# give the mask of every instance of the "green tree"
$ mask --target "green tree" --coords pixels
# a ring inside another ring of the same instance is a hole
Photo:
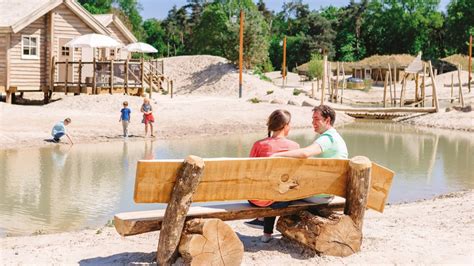
[[[311,59],[308,64],[308,77],[311,81],[314,78],[322,79],[324,71],[323,64],[324,64],[322,58],[320,54],[312,54]]]
[[[466,45],[469,39],[469,34],[474,35],[474,1],[470,0],[452,0],[448,5],[447,11],[446,28],[446,53],[451,54],[458,53],[467,54],[467,50],[468,46]]]
[[[144,20],[143,27],[145,35],[145,42],[155,47],[158,51],[158,53],[152,54],[155,57],[161,57],[167,55],[166,33],[164,29],[162,27],[160,21],[159,21],[155,19],[149,19],[145,21]]]
[[[103,14],[111,12],[113,0],[78,0],[79,3],[87,10],[92,14]]]
[[[441,13],[437,11],[439,0],[428,0],[424,1],[410,0],[372,0],[369,4],[363,20],[361,35],[365,44],[368,55],[379,54],[387,54],[402,53],[417,54],[420,50],[428,58],[438,57],[441,51],[438,45],[442,37],[441,33],[443,29],[443,17]]]
[[[142,40],[144,36],[144,34],[142,26],[142,18],[139,11],[142,9],[140,3],[139,5],[138,0],[113,0],[116,1],[119,7],[119,10],[123,12],[124,16],[120,17],[123,21],[127,21],[130,23],[132,31],[137,38],[137,39]]]

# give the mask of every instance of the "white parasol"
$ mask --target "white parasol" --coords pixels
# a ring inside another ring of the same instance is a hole
[[[146,43],[140,42],[136,42],[138,43],[132,43],[124,47],[127,51],[132,52],[151,53],[156,53],[159,51],[152,46]]]
[[[93,48],[118,48],[122,46],[119,42],[112,38],[108,36],[100,34],[87,34],[75,38],[65,44],[65,46],[70,47]]]

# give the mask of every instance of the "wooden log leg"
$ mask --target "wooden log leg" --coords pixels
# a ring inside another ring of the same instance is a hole
[[[244,248],[242,243],[231,227],[219,219],[192,219],[186,223],[185,229],[179,247],[179,251],[184,260],[187,265],[240,265],[243,257]]]
[[[284,216],[280,217],[277,223],[277,230],[281,232],[283,236],[294,241],[323,255],[339,256],[344,257],[360,251],[362,237],[362,233],[358,227],[349,216],[328,211],[323,211],[315,215],[307,211],[303,211],[298,214],[300,215]]]
[[[176,260],[178,253],[178,247],[187,212],[192,201],[192,196],[196,190],[204,168],[204,163],[202,159],[196,156],[188,156],[185,160],[177,176],[170,200],[165,213],[160,234],[157,252],[157,263],[160,265],[170,265]]]
[[[371,171],[371,161],[367,157],[361,156],[356,156],[350,160],[349,164],[349,168],[348,183],[346,193],[346,203],[344,213],[352,218],[354,222],[359,228],[362,232],[363,221],[365,210],[367,205],[368,193],[370,185]]]
[[[12,102],[12,94],[14,93],[7,91],[6,94],[6,103],[11,104]]]

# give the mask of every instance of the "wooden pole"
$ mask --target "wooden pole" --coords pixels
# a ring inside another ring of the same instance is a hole
[[[327,71],[327,55],[324,55],[323,60],[323,73],[321,89],[321,97],[320,104],[322,105],[324,104],[325,90],[326,79]]]
[[[356,156],[350,160],[349,165],[349,171],[347,188],[346,193],[346,203],[344,211],[344,215],[345,214],[351,217],[354,222],[359,228],[362,232],[363,224],[363,220],[366,210],[371,177],[371,170],[372,164],[370,160],[366,157],[362,156]]]
[[[112,58],[110,61],[110,84],[109,93],[111,94],[113,93],[114,83],[114,62]]]
[[[344,63],[342,63],[343,81],[341,93],[341,100],[340,102],[342,105],[343,101],[343,95],[346,85],[345,71],[344,67]]]
[[[386,107],[387,101],[387,89],[389,74],[387,71],[385,74],[384,88],[383,99],[383,107]]]
[[[152,98],[153,82],[153,75],[152,71],[149,71],[149,88],[150,86],[149,91],[149,96],[150,100]]]
[[[313,98],[315,98],[315,94],[314,81],[311,82],[312,91],[311,98],[315,99]]]
[[[171,194],[171,198],[165,212],[157,250],[157,265],[171,265],[176,260],[178,253],[178,247],[181,237],[183,227],[185,222],[186,216],[192,201],[192,196],[195,192],[200,181],[204,168],[204,161],[200,158],[196,156],[188,156],[183,163],[183,164],[177,175],[175,184]]]
[[[418,78],[419,80],[419,75],[417,72],[415,75],[415,101],[419,101],[420,97],[419,96],[419,85]]]
[[[393,81],[392,79],[393,85],[393,93],[394,101],[394,105],[396,105],[396,100],[397,96],[396,92],[397,84],[397,67],[398,66],[394,65],[393,72],[394,72],[392,77]]]
[[[173,80],[170,80],[170,89],[171,93],[170,94],[172,99],[173,97]]]
[[[433,70],[432,65],[430,60],[429,63],[429,67],[432,84],[433,105],[435,108],[437,113],[439,110],[439,104],[437,96],[436,86],[435,79],[433,74]]]
[[[388,64],[389,81],[389,85],[390,97],[390,102],[392,106],[394,103],[394,101],[392,91],[392,77],[391,66],[392,65]]]
[[[458,65],[458,75],[459,91],[459,101],[462,107],[464,107],[464,102],[462,89],[462,85],[461,76],[462,67],[459,63]]]
[[[406,83],[406,74],[405,74],[402,79],[402,86],[400,94],[400,107],[403,107],[405,103]]]
[[[336,80],[335,93],[334,91],[335,96],[334,96],[336,104],[338,100],[338,94],[339,78],[340,64],[341,63],[337,62],[336,71],[337,71]]]
[[[471,92],[471,88],[472,70],[472,35],[470,35],[469,40],[469,54],[468,71],[468,89],[469,93]]]
[[[144,67],[144,60],[142,56],[141,61],[141,77],[140,75],[141,82],[141,86],[143,91],[145,91],[145,79],[144,70],[145,72]]]
[[[129,70],[129,59],[127,58],[125,62],[125,73],[124,82],[125,92],[128,96],[129,93],[128,90],[128,86]]]
[[[284,36],[283,43],[283,59],[282,76],[282,85],[285,86],[286,74],[286,36]]]
[[[426,76],[427,72],[426,71],[426,63],[423,63],[423,70],[422,83],[421,94],[422,102],[421,106],[424,107],[425,98],[426,82]]]
[[[69,65],[68,58],[66,58],[65,63],[65,95],[67,95],[68,89],[68,79]]]
[[[81,88],[82,72],[82,61],[80,58],[79,62],[78,71],[78,92],[81,93]]]
[[[93,82],[92,86],[93,94],[98,94],[97,90],[96,81],[96,58],[94,54],[93,61]]]
[[[453,103],[454,99],[453,100],[454,94],[454,75],[452,72],[451,79],[451,92],[450,96],[451,98],[450,102]]]
[[[51,67],[52,65],[50,76],[50,91],[51,93],[54,89],[55,72],[56,70],[56,58],[54,55],[52,58]]]
[[[329,73],[333,72],[331,70],[331,64],[328,60],[327,75],[328,75],[327,77],[328,87],[329,101],[332,102],[333,94],[332,86],[331,81],[331,76],[333,76]]]
[[[242,8],[240,11],[240,22],[239,41],[239,98],[243,97],[242,96],[242,88],[243,80],[242,82],[243,60],[243,40],[244,20],[244,12]]]

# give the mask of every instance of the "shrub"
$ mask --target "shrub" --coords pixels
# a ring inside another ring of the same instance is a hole
[[[272,94],[274,91],[273,90],[269,90],[265,93],[268,95]]]
[[[248,100],[250,101],[250,102],[255,104],[261,102],[261,100],[255,97]]]
[[[293,91],[293,95],[296,96],[297,96],[303,92],[304,91],[300,89],[296,89],[296,87]]]
[[[324,70],[323,65],[323,61],[320,54],[312,54],[311,59],[308,64],[308,76],[309,80],[311,80],[315,78],[322,79],[323,74]]]

